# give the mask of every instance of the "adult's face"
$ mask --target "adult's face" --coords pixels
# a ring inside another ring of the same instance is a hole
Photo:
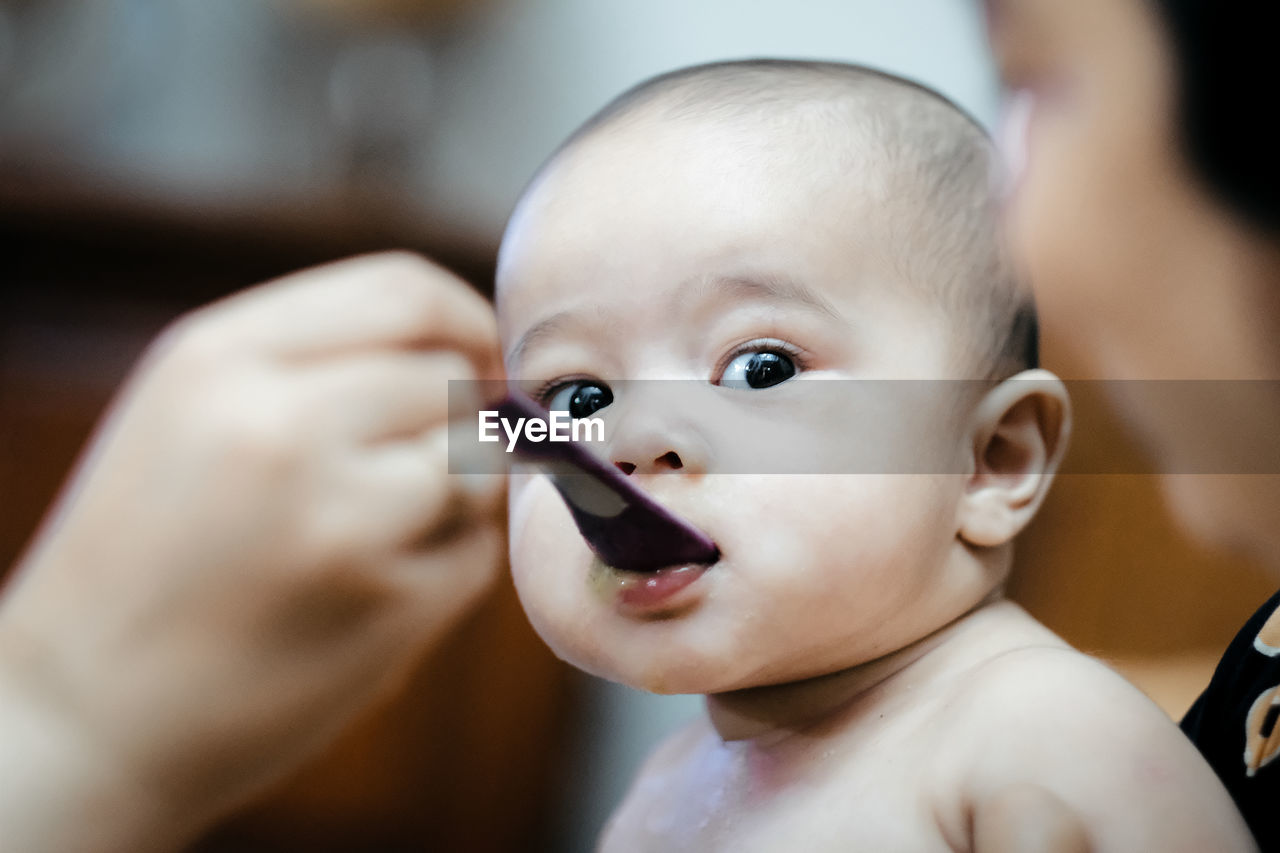
[[[1039,306],[1049,332],[1062,338],[1085,379],[1216,380],[1211,383],[1118,382],[1111,386],[1118,409],[1155,457],[1183,522],[1203,538],[1266,550],[1280,564],[1280,476],[1210,476],[1206,473],[1280,471],[1280,400],[1271,383],[1246,384],[1219,380],[1280,379],[1279,299],[1280,255],[1276,242],[1256,233],[1215,198],[1182,155],[1178,133],[1175,58],[1157,10],[1145,0],[987,0],[990,37],[1004,80],[1013,94],[1004,133],[1017,173],[1011,188],[1007,220],[1014,248],[1036,288]]]

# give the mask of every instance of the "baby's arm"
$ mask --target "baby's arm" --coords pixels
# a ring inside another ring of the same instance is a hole
[[[972,805],[973,849],[985,853],[1087,853],[1090,849],[1087,830],[1080,818],[1064,801],[1042,786],[1023,783],[1014,785],[995,792],[983,801]]]
[[[968,680],[961,696],[948,710],[946,747],[961,781],[960,821],[972,829],[971,848],[982,853],[1002,853],[1007,850],[1080,851],[1244,851],[1256,849],[1248,830],[1215,775],[1167,717],[1130,684],[1098,662],[1069,650],[1046,648],[1012,652],[985,665]]]

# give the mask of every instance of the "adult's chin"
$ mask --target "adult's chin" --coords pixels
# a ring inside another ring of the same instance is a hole
[[[1276,580],[1280,581],[1280,528],[1274,516],[1274,508],[1280,505],[1280,474],[1165,474],[1162,478],[1162,486],[1171,511],[1183,530],[1200,544],[1217,550],[1231,552],[1258,562],[1268,569]]]

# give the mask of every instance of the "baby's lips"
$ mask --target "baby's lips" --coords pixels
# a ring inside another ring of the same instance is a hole
[[[591,453],[583,442],[532,442],[522,433],[514,450],[525,459],[537,463],[551,479],[568,506],[581,533],[600,558],[615,568],[632,571],[653,571],[674,565],[715,563],[719,557],[719,549],[708,536],[658,503],[617,468]],[[549,413],[529,397],[512,392],[497,406],[499,416],[513,422],[520,418],[549,419]]]

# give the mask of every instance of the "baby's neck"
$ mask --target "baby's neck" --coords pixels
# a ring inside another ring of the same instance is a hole
[[[764,747],[782,741],[799,732],[816,729],[879,688],[887,687],[910,669],[919,669],[931,653],[965,629],[972,615],[1002,601],[1002,592],[997,590],[972,609],[930,634],[902,648],[881,657],[835,672],[795,682],[749,688],[706,696],[706,705],[711,724],[724,741],[753,741]]]

